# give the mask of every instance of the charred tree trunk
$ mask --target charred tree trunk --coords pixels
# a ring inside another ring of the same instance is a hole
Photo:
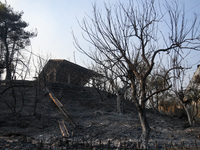
[[[121,114],[123,113],[123,109],[122,98],[122,92],[121,94],[118,90],[117,92],[117,111],[120,115]]]
[[[37,79],[35,82],[35,98],[34,109],[33,114],[35,117],[36,113],[37,106],[38,100],[38,87],[39,85]]]
[[[192,119],[188,109],[186,105],[187,104],[184,104],[181,100],[181,103],[186,112],[189,125],[190,126],[194,125],[192,123]]]
[[[142,129],[142,134],[140,138],[142,146],[142,149],[148,149],[148,143],[150,132],[150,127],[147,119],[146,114],[145,108],[141,108],[138,112],[141,125]]]
[[[192,123],[192,118],[190,113],[187,107],[187,103],[190,103],[191,100],[184,101],[184,99],[186,95],[185,91],[181,90],[179,92],[175,92],[178,98],[180,103],[183,107],[187,115],[187,119],[188,119],[189,126],[190,126],[194,125]]]
[[[11,69],[9,59],[9,57],[6,53],[6,80],[11,80]]]
[[[7,31],[8,29],[5,23],[5,29],[6,27],[4,35],[3,42],[5,49],[6,53],[5,54],[5,60],[6,74],[6,80],[11,80],[11,69],[10,54],[8,44],[6,38],[7,40]]]
[[[141,98],[139,102],[140,104],[140,106],[138,110],[139,117],[142,129],[142,134],[140,138],[142,146],[142,149],[148,149],[148,143],[150,132],[150,128],[147,118],[146,113],[146,109],[145,105],[146,101],[146,78],[142,78],[141,82],[140,80],[141,85],[140,83],[141,89],[140,87],[141,91]]]

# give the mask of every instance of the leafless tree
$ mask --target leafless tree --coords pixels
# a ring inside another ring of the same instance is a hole
[[[198,113],[199,106],[198,104],[200,100],[200,92],[199,88],[192,84],[186,88],[183,87],[183,79],[185,78],[181,77],[183,78],[179,78],[177,82],[176,80],[176,85],[177,83],[179,87],[177,88],[174,87],[172,90],[174,92],[175,96],[185,111],[186,112],[189,125],[189,126],[193,126],[195,123],[195,119],[199,112]],[[184,73],[182,73],[183,75],[181,76],[185,76]]]
[[[156,94],[170,89],[172,85],[169,81],[172,78],[168,77],[170,72],[175,69],[180,69],[181,62],[174,63],[178,56],[184,55],[185,50],[191,49],[192,50],[199,50],[199,39],[200,39],[198,27],[197,16],[194,16],[193,21],[187,22],[185,15],[184,9],[180,9],[178,4],[175,2],[169,3],[165,3],[164,7],[160,5],[160,9],[154,0],[149,1],[147,0],[140,0],[135,3],[131,1],[125,4],[119,3],[112,6],[105,5],[105,11],[101,11],[97,9],[96,5],[93,6],[93,17],[88,17],[79,24],[83,31],[83,37],[91,46],[91,50],[89,51],[83,48],[75,37],[74,37],[77,48],[83,53],[90,57],[94,61],[100,65],[104,62],[110,62],[108,66],[105,64],[107,69],[116,66],[121,75],[127,78],[129,83],[131,84],[132,94],[131,98],[137,109],[142,129],[141,141],[144,149],[148,148],[148,142],[150,131],[150,127],[146,115],[146,110],[145,106],[147,101]],[[162,89],[152,92],[147,91],[149,85],[147,79],[155,68],[155,63],[164,62],[170,64],[165,66],[166,71],[163,78],[163,84]],[[159,59],[158,55],[165,55],[165,59]]]
[[[30,84],[25,82],[25,80],[14,80],[10,81],[4,81],[2,85],[0,85],[0,96],[3,98],[1,98],[8,107],[8,109],[10,109],[13,114],[17,116],[20,115],[20,114],[24,107],[25,99],[26,101],[27,89],[30,88],[31,88],[31,86]],[[3,94],[7,94],[11,96],[6,96]]]
[[[117,97],[117,112],[120,114],[122,114],[123,107],[122,100],[124,98],[124,94],[126,90],[126,83],[122,84],[122,80],[116,70],[118,68],[114,68],[112,67],[108,69],[104,63],[111,63],[109,62],[102,62],[101,65],[97,64],[94,64],[90,65],[91,70],[93,70],[99,74],[98,76],[94,76],[92,79],[93,82],[88,83],[93,86],[91,87],[94,87],[98,93],[102,101],[103,101],[110,95],[116,95]],[[102,90],[103,91],[106,91],[107,94],[105,95],[105,92],[103,92],[104,94],[102,94]]]
[[[125,78],[121,75],[121,71],[119,72],[117,67],[115,66],[112,67],[112,63],[111,65],[107,64],[112,62],[101,62],[101,65],[97,64],[95,68],[97,68],[97,73],[98,71],[101,76],[100,77],[100,81],[104,81],[100,83],[101,87],[103,87],[103,90],[109,92],[107,93],[113,94],[117,96],[117,112],[120,114],[124,113],[123,112],[123,103],[122,98],[123,100],[125,95],[124,95],[126,91],[128,86],[127,85],[126,78]],[[111,66],[109,69],[105,66]]]
[[[166,71],[163,66],[162,68],[160,64],[159,64],[155,66],[156,70],[155,68],[149,76],[148,75],[147,81],[146,81],[148,85],[147,87],[147,91],[148,91],[147,95],[151,95],[154,92],[159,90],[163,88],[163,80],[169,77],[169,75],[166,76]],[[148,104],[147,106],[152,109],[156,111],[159,111],[158,107],[161,102],[165,100],[166,96],[168,93],[169,92],[165,91],[161,93],[157,93],[149,99]]]
[[[176,77],[174,81],[174,85],[175,84],[172,89],[172,90],[175,95],[174,94],[175,100],[176,98],[185,111],[186,112],[189,125],[190,126],[192,126],[192,118],[188,108],[188,105],[191,105],[192,101],[192,99],[188,97],[189,98],[186,98],[188,94],[189,91],[185,88],[183,87],[185,74],[185,69],[181,69],[181,70],[176,71]]]
[[[46,84],[46,75],[43,71],[43,74],[42,71],[47,62],[49,58],[48,54],[45,59],[44,57],[43,59],[43,57],[39,55],[34,55],[37,56],[36,59],[32,59],[33,61],[34,68],[35,72],[34,76],[35,80],[35,99],[34,108],[33,115],[37,114],[36,113],[37,106],[39,97],[38,96],[42,93],[38,93],[42,91],[42,89],[40,87],[44,88]]]
[[[19,55],[15,61],[13,61],[13,65],[11,73],[11,79],[13,79],[14,80],[4,81],[3,81],[5,85],[0,86],[3,90],[0,91],[0,95],[4,95],[7,92],[11,94],[12,96],[12,100],[4,99],[3,99],[6,104],[10,110],[11,110],[14,115],[19,115],[22,110],[24,106],[26,92],[28,87],[32,87],[30,85],[25,82],[25,80],[27,76],[30,72],[29,64],[32,57],[32,55],[30,52],[29,57],[27,54],[27,58],[29,59],[24,59],[24,62]],[[15,80],[16,76],[20,77],[19,78],[19,80]]]

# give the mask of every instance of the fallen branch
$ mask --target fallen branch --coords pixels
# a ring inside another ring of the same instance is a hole
[[[64,120],[59,121],[58,119],[59,126],[63,137],[69,137],[70,135],[65,124]]]
[[[75,123],[68,113],[66,109],[64,108],[62,104],[54,95],[47,87],[46,90],[49,94],[49,95],[52,100],[64,115],[70,122],[76,129],[76,124]]]

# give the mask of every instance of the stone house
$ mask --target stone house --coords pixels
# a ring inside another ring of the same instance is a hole
[[[195,120],[200,120],[200,65],[197,65],[197,69],[189,83],[186,89],[186,92],[187,90],[189,95],[190,95],[190,93],[193,98],[197,98],[193,100],[191,105],[188,105],[188,109],[189,109],[192,116],[197,116],[195,118],[197,119]],[[188,98],[189,97],[186,97],[186,101]],[[193,90],[190,90],[191,89]]]
[[[186,115],[185,112],[185,111],[181,105],[176,102],[176,100],[171,100],[173,101],[165,101],[164,103],[160,103],[158,107],[158,110],[163,113],[174,116],[179,116]],[[198,94],[199,90],[200,92],[200,65],[198,65],[196,70],[186,89],[187,95],[194,94],[194,92],[198,92],[196,93],[195,93],[198,98],[198,95],[199,95],[200,98],[200,93]],[[196,116],[198,119],[199,121],[200,115],[200,99],[198,99],[194,101],[189,105],[187,105],[187,107],[189,111],[191,116]],[[189,97],[187,96],[186,95],[184,99],[185,101],[189,100]],[[193,89],[191,90],[189,89]]]
[[[197,65],[197,69],[189,83],[187,87],[187,89],[191,88],[192,87],[196,88],[200,90],[200,65]]]
[[[91,78],[99,75],[97,73],[93,71],[78,65],[69,61],[62,59],[50,59],[44,67],[42,71],[39,76],[40,80],[41,80],[46,83],[54,82],[59,83],[63,83],[78,86],[83,86],[87,83],[88,83]]]

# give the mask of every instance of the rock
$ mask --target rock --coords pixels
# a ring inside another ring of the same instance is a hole
[[[32,142],[32,144],[36,144],[35,145],[39,143],[37,140],[33,139]]]
[[[7,142],[11,143],[15,143],[19,140],[17,139],[7,139]]]

